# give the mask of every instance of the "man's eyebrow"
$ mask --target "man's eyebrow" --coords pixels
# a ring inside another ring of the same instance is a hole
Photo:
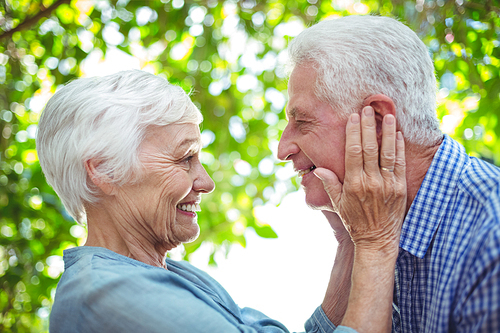
[[[297,114],[298,110],[296,107],[294,107],[290,109],[289,110],[287,113],[289,119],[291,118],[295,118]]]
[[[294,118],[294,119],[298,117],[303,118],[311,118],[311,116],[302,110],[300,109],[301,108],[296,106],[292,108],[287,112],[288,119]]]

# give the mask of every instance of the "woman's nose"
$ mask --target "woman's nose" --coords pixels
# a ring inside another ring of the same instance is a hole
[[[201,164],[201,162],[198,168],[198,176],[195,180],[193,184],[193,189],[198,192],[207,193],[209,193],[213,191],[215,187],[215,184],[204,168]]]

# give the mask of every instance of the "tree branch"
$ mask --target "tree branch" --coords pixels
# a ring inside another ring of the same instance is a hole
[[[3,32],[0,36],[0,40],[6,38],[10,38],[15,32],[27,29],[38,22],[41,18],[50,16],[52,12],[56,9],[61,5],[66,3],[70,3],[71,0],[58,0],[46,9],[40,11],[34,16],[25,20],[25,21],[21,23],[14,28],[8,31]]]

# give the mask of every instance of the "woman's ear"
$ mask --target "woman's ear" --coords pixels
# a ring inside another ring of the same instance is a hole
[[[377,138],[380,147],[382,135],[382,123],[383,119],[386,115],[391,114],[396,117],[395,105],[392,99],[387,96],[383,94],[375,94],[377,95],[372,95],[365,99],[363,103],[363,107],[367,106],[371,106],[374,110],[377,127]],[[398,128],[397,121],[396,123],[396,128]]]
[[[98,170],[98,166],[102,162],[92,159],[86,161],[84,165],[88,175],[91,182],[105,194],[108,195],[113,195],[115,191],[115,187],[113,183],[111,178],[107,175],[102,173]]]

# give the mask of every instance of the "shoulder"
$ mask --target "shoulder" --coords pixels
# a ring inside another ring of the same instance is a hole
[[[458,194],[454,191],[459,197],[468,198],[477,204],[496,208],[498,205],[500,189],[500,168],[485,161],[468,155],[463,147],[460,143],[445,135],[444,140],[439,149],[428,172],[434,176],[433,181],[451,189],[457,187],[459,191]],[[438,182],[444,178],[445,182]]]
[[[487,162],[474,157],[469,157],[469,161],[461,175],[460,179],[459,188],[472,198],[484,206],[484,207],[492,217],[499,218],[500,210],[500,168],[497,167]]]
[[[92,253],[87,253],[72,264],[64,274],[57,291],[51,322],[56,326],[58,321],[66,322],[67,327],[82,327],[81,332],[114,332],[137,331],[160,332],[182,327],[192,332],[202,331],[198,323],[203,323],[205,328],[212,325],[210,318],[222,317],[220,313],[211,310],[214,306],[212,299],[202,290],[185,277],[162,268],[150,266],[122,256],[104,251],[99,251]],[[210,313],[205,323],[202,319],[204,313]],[[216,325],[228,325],[227,321],[221,320]],[[85,322],[84,326],[79,325],[78,322]]]
[[[113,282],[115,280],[121,281],[125,279],[139,282],[144,279],[148,279],[164,271],[163,269],[151,266],[136,260],[123,256],[105,248],[91,247],[80,247],[66,250],[64,254],[65,270],[59,284],[64,286],[67,280],[73,280],[73,283],[78,282],[81,286],[80,290],[84,292],[88,289],[95,289]],[[129,278],[134,277],[134,279]]]
[[[440,169],[445,170],[443,177],[434,177],[435,181],[434,186],[428,188],[431,197],[437,192],[446,192],[447,208],[443,212],[444,220],[440,222],[440,230],[445,233],[451,244],[455,244],[459,252],[465,245],[471,251],[465,251],[470,255],[479,255],[485,249],[484,245],[494,246],[500,235],[500,168],[480,159],[467,155],[463,146],[449,137],[445,137],[439,161]],[[450,238],[450,234],[455,236]]]
[[[171,288],[179,284],[169,284],[168,282],[179,278],[179,275],[162,268],[151,266],[136,260],[126,257],[103,248],[79,248],[65,254],[64,259],[66,267],[60,282],[61,289],[67,285],[75,286],[79,286],[75,292],[86,296],[93,293],[100,293],[104,288],[107,294],[101,295],[101,299],[105,298],[113,292],[125,289],[132,291],[136,289],[143,290],[138,296],[144,294],[149,288],[158,291]]]
[[[58,284],[54,307],[56,308],[63,303],[64,307],[72,306],[76,303],[84,304],[90,300],[97,299],[101,301],[108,301],[112,298],[116,297],[114,291],[125,288],[132,290],[137,289],[139,285],[146,285],[154,284],[158,277],[162,273],[160,268],[153,267],[126,257],[120,255],[104,248],[81,247],[66,250],[64,254],[65,270]]]
[[[467,229],[471,237],[471,253],[474,262],[469,266],[471,270],[470,274],[478,277],[486,271],[490,271],[493,267],[498,272],[496,268],[500,263],[500,168],[497,167],[483,160],[473,157],[469,157],[467,165],[460,177],[459,188],[460,192],[463,196],[463,200],[458,200],[459,205],[454,208],[458,211],[463,210],[466,212],[463,219],[471,221],[471,228]]]
[[[461,189],[473,197],[484,202],[490,198],[494,200],[498,198],[500,183],[500,168],[497,167],[487,162],[474,157],[469,157],[469,160],[461,175],[460,180]]]

